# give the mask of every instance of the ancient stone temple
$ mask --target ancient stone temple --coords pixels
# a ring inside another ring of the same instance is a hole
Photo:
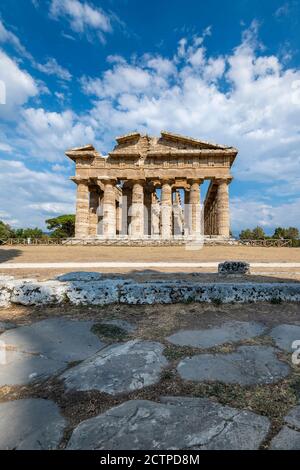
[[[160,137],[152,137],[135,132],[116,138],[117,146],[106,156],[102,156],[92,145],[68,150],[65,154],[76,163],[76,176],[71,178],[77,184],[76,218],[75,238],[81,240],[121,240],[125,241],[144,240],[165,240],[170,242],[191,237],[219,238],[226,239],[230,233],[229,200],[228,186],[232,179],[230,170],[237,154],[237,149],[162,131]],[[201,185],[206,180],[210,180],[204,201],[201,204]]]

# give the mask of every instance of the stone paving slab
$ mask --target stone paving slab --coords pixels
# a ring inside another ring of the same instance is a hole
[[[268,432],[270,424],[268,419],[248,411],[239,410],[225,406],[204,398],[166,398],[160,403],[144,400],[134,400],[126,402],[95,417],[82,422],[74,430],[67,447],[69,449],[142,450],[217,449],[257,449],[265,438]]]
[[[81,361],[94,354],[105,346],[104,342],[100,341],[98,337],[90,331],[94,322],[90,321],[80,321],[70,320],[63,318],[53,318],[40,321],[27,326],[24,326],[7,331],[0,336],[1,341],[4,342],[6,350],[6,363],[1,365],[0,372],[0,386],[9,385],[25,384],[40,378],[45,378],[61,371],[66,368],[67,364],[74,361]]]
[[[178,364],[177,369],[182,379],[196,381],[219,381],[225,383],[235,383],[243,385],[265,384],[274,383],[287,376],[290,372],[290,367],[276,357],[276,351],[273,347],[265,346],[240,346],[236,352],[225,354],[202,354],[185,358]]]
[[[61,441],[66,424],[65,420],[61,415],[57,406],[54,402],[42,399],[21,399],[0,404],[0,450],[49,450],[56,449]]]
[[[264,325],[254,322],[230,321],[219,326],[207,329],[197,330],[182,330],[166,338],[170,343],[181,346],[189,346],[203,348],[209,348],[229,342],[235,342],[250,338],[252,338],[263,334],[266,329]]]
[[[105,348],[95,355],[78,365],[69,369],[60,376],[67,390],[87,391],[88,390],[98,390],[113,395],[125,392],[130,392],[158,382],[163,368],[167,365],[167,361],[163,354],[164,347],[160,343],[149,341],[134,340],[124,343],[111,345]]]
[[[300,325],[283,324],[277,326],[271,330],[270,335],[273,339],[278,347],[288,352],[296,350],[292,348],[292,343],[297,340],[300,341]]]
[[[95,281],[102,280],[103,274],[99,272],[77,271],[79,272],[71,272],[60,275],[56,277],[56,279],[62,282],[71,281],[84,281],[82,282]]]
[[[292,429],[287,426],[284,426],[278,434],[272,440],[270,447],[271,450],[300,450],[300,432],[297,431]]]
[[[0,321],[0,334],[5,331],[16,327],[16,325],[10,322],[4,322]]]
[[[300,450],[300,404],[290,410],[290,412],[285,416],[284,421],[286,425],[282,428],[280,432],[273,438],[270,448],[274,450]]]

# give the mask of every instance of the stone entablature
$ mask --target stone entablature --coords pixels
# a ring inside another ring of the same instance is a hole
[[[119,235],[140,238],[157,236],[167,240],[176,235],[180,237],[203,234],[229,237],[229,206],[228,185],[232,179],[230,169],[237,154],[235,148],[202,141],[162,131],[160,137],[151,137],[135,132],[116,138],[117,144],[107,157],[103,156],[91,145],[66,151],[66,155],[76,163],[76,176],[71,179],[77,184],[76,238],[98,237],[113,238]],[[200,185],[206,179],[212,180],[204,203],[204,209],[201,214],[200,197]],[[184,192],[184,201],[181,201],[180,190]],[[204,228],[200,225],[203,218]]]

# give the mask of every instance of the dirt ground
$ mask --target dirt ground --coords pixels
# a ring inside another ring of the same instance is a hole
[[[73,429],[80,421],[94,416],[116,405],[131,399],[146,399],[158,401],[160,396],[185,396],[208,397],[221,403],[242,409],[248,409],[271,419],[271,429],[261,448],[267,448],[271,439],[283,425],[283,417],[300,399],[300,367],[292,364],[290,354],[280,352],[277,356],[291,365],[291,375],[275,384],[267,385],[245,386],[225,384],[217,382],[201,382],[183,381],[176,371],[176,367],[181,358],[199,353],[199,348],[174,346],[166,341],[167,336],[181,329],[209,328],[229,320],[250,321],[263,322],[268,329],[282,323],[300,324],[300,303],[288,303],[280,304],[264,303],[235,305],[190,304],[140,306],[113,305],[108,307],[46,307],[40,308],[16,307],[0,311],[0,321],[11,321],[20,326],[46,318],[57,316],[78,319],[87,319],[99,322],[105,319],[122,319],[136,325],[137,329],[133,333],[115,336],[113,331],[104,332],[99,329],[99,336],[107,342],[126,341],[133,338],[139,338],[158,341],[165,345],[164,353],[170,364],[163,372],[159,383],[137,391],[112,397],[107,394],[96,391],[84,392],[66,392],[61,383],[55,377],[33,385],[0,388],[0,402],[19,398],[36,397],[54,400],[60,407],[62,412],[69,422],[61,447],[64,447]],[[271,337],[266,334],[255,338],[211,348],[211,352],[230,352],[242,344],[258,344],[273,345]]]
[[[18,246],[13,247],[5,246],[0,248],[0,262],[72,262],[76,261],[80,262],[113,261],[133,261],[182,262],[214,262],[228,260],[240,260],[256,262],[300,262],[300,248],[256,247],[234,246],[205,246],[201,249],[197,250],[188,250],[184,246],[156,247],[86,246]]]
[[[53,262],[116,262],[120,261],[135,262],[220,262],[226,260],[242,260],[250,262],[300,262],[300,248],[282,248],[272,247],[268,248],[229,246],[205,246],[201,250],[191,251],[181,247],[118,247],[84,246],[18,246],[14,247],[0,247],[0,273],[22,277],[33,277],[41,280],[50,279],[58,275],[71,271],[98,271],[110,273],[122,273],[133,274],[132,269],[124,268],[90,268],[57,268],[6,269],[1,272],[1,263],[7,262],[11,263],[36,262],[46,263]],[[257,280],[266,281],[265,276],[271,280],[300,280],[300,268],[251,268],[252,275],[259,276]],[[171,277],[178,276],[183,277],[192,273],[202,275],[199,281],[213,281],[218,279],[207,278],[207,273],[216,273],[216,268],[160,268],[155,271],[166,273]]]

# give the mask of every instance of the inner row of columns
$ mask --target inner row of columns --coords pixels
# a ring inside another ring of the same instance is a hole
[[[160,188],[161,194],[160,201],[157,195],[158,187],[141,180],[127,181],[120,187],[115,180],[101,180],[96,184],[81,180],[77,182],[77,202],[75,236],[79,238],[102,236],[106,238],[112,238],[118,235],[127,235],[133,238],[142,238],[146,236],[158,236],[168,239],[175,235],[182,236],[196,236],[203,233],[210,235],[218,235],[229,236],[229,214],[228,185],[226,181],[221,181],[218,185],[217,196],[209,208],[205,215],[204,227],[202,227],[200,196],[200,186],[202,180],[188,180],[184,188],[179,188],[184,191],[184,208],[181,204],[179,189],[169,180],[162,180]]]

